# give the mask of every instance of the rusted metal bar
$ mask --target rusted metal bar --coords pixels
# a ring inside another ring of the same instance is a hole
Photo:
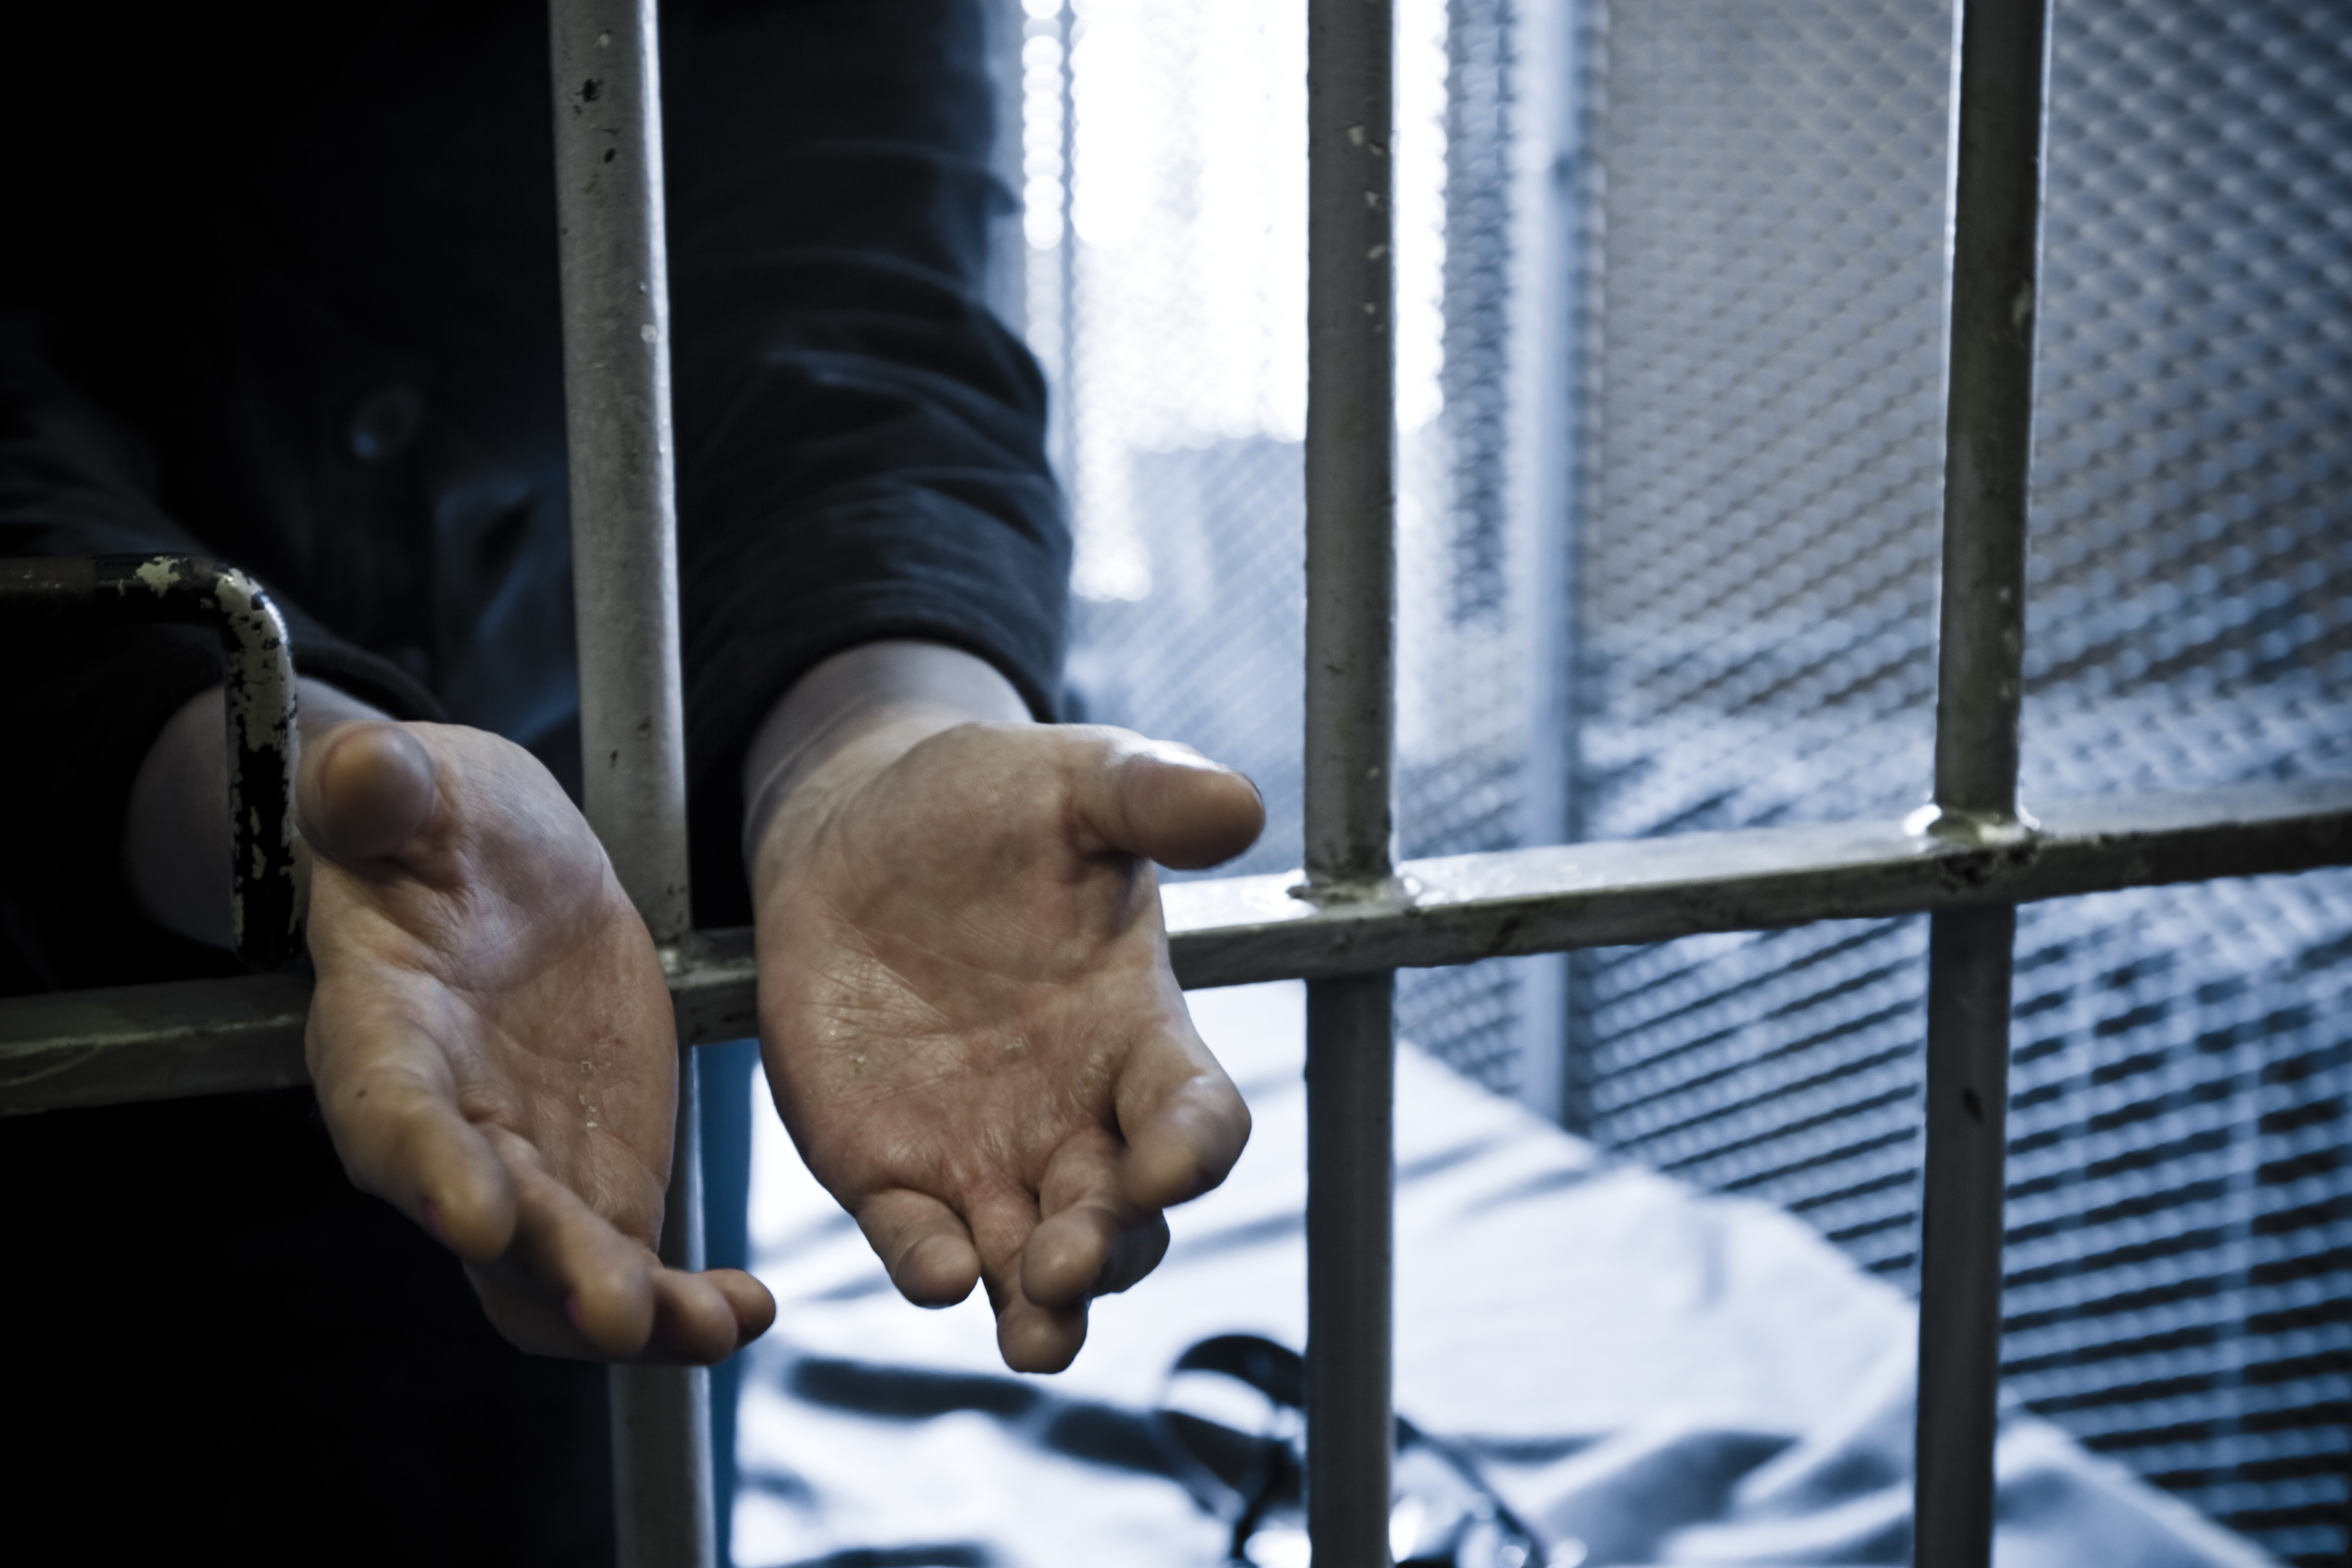
[[[1395,643],[1395,488],[1392,180],[1393,19],[1391,0],[1308,0],[1308,388],[1306,437],[1307,552],[1305,848],[1307,897],[1333,908],[1388,893],[1391,871]],[[1307,1513],[1313,1553],[1320,1568],[1387,1568],[1392,1440],[1393,974],[1376,973],[1309,984],[1307,1011]]]
[[[690,925],[658,48],[654,0],[551,0],[569,482],[580,670],[585,813],[654,938],[674,968]],[[680,1568],[715,1562],[708,1373],[698,1368],[615,1368],[612,1374],[618,1560],[623,1568]],[[698,1268],[702,1253],[696,1076],[683,1070],[660,1254],[672,1267]]]
[[[1958,100],[1955,122],[1951,306],[1935,786],[1930,832],[1994,853],[2032,847],[2032,828],[2017,808],[2025,581],[2049,24],[2047,0],[1961,0]],[[2000,1341],[2007,1089],[2014,907],[1937,913],[1929,941],[1915,1532],[1918,1568],[1986,1568],[1991,1554]]]
[[[301,952],[303,901],[293,802],[299,752],[296,679],[286,625],[266,590],[240,570],[202,558],[180,555],[109,555],[79,558],[21,558],[0,561],[0,619],[89,625],[192,625],[214,630],[222,647],[226,719],[227,805],[230,822],[228,876],[233,945],[240,958],[256,969],[277,969]]]
[[[1996,850],[1959,845],[1891,820],[1575,845],[1404,862],[1390,888],[1360,902],[1318,906],[1295,895],[1296,874],[1186,882],[1163,889],[1174,971],[1188,989],[1298,977],[1322,978],[1840,919],[1986,908],[2126,889],[2352,865],[2352,779],[2051,803],[2032,842]],[[310,994],[307,975],[281,974],[0,999],[0,1114],[277,1087],[303,1081],[301,1035]],[[700,933],[670,983],[687,1038],[714,1044],[755,1033],[756,968],[749,929]]]

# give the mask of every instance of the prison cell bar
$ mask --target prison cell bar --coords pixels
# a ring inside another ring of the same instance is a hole
[[[2008,945],[2015,902],[2111,889],[2352,863],[2352,780],[2131,796],[2048,808],[2040,831],[2021,832],[2013,813],[2033,251],[2047,22],[2042,5],[1978,2],[1963,19],[1947,564],[1936,822],[1851,823],[1451,858],[1387,870],[1391,552],[1386,342],[1315,344],[1321,397],[1309,459],[1318,482],[1314,721],[1316,873],[1302,903],[1284,878],[1237,879],[1168,889],[1172,963],[1188,987],[1300,975],[1368,980],[1319,987],[1325,1134],[1353,1108],[1378,1122],[1378,1138],[1324,1145],[1341,1178],[1367,1186],[1381,1224],[1347,1235],[1349,1186],[1318,1176],[1329,1269],[1378,1268],[1378,1295],[1360,1301],[1326,1289],[1313,1321],[1324,1387],[1355,1391],[1349,1428],[1322,1413],[1321,1519],[1355,1500],[1330,1525],[1324,1562],[1374,1561],[1386,1553],[1390,970],[1832,919],[1934,911],[1926,1302],[1922,1311],[1919,1562],[1980,1564],[1989,1553],[2000,1273],[2000,1091],[2005,1077]],[[654,62],[649,5],[604,3],[618,26],[598,26],[590,5],[554,0],[570,401],[588,752],[591,814],[665,952],[684,1037],[706,1043],[750,1032],[756,979],[747,931],[686,942],[686,900]],[[0,1001],[0,1115],[301,1083],[308,977],[289,973]],[[707,1431],[684,1378],[688,1397],[647,1400],[623,1459],[625,1563],[709,1561]],[[1385,235],[1385,123],[1339,116],[1354,171],[1318,184],[1318,303],[1345,305],[1348,282],[1368,285],[1373,339],[1385,338],[1386,267],[1355,268],[1334,235],[1352,193]],[[1316,57],[1328,87],[1344,56],[1321,22],[1335,15],[1374,105],[1385,105],[1387,6],[1317,0]],[[685,1100],[665,1253],[689,1258],[695,1209],[691,1100]],[[634,147],[619,184],[597,177]],[[1318,139],[1318,166],[1346,169]],[[1339,1468],[1351,1439],[1364,1468]]]
[[[1958,15],[1959,87],[1954,121],[1950,326],[1933,832],[1987,847],[2029,841],[2033,830],[2017,805],[2034,344],[2049,32],[2047,0],[1961,0]],[[2006,1121],[2015,905],[1936,913],[1929,938],[1914,1531],[1916,1568],[1987,1568],[1992,1548],[2003,1268]]]
[[[1835,920],[1876,919],[2352,864],[2352,780],[2326,780],[2050,803],[2032,840],[2001,847],[1954,844],[1893,819],[1578,844],[1404,862],[1390,883],[1360,899],[1313,904],[1295,896],[1296,874],[1198,880],[1162,889],[1172,968],[1186,989],[1298,978],[1317,979]],[[0,1115],[284,1087],[305,1083],[301,1046],[310,981],[300,972],[0,998]],[[754,1032],[756,973],[750,930],[703,931],[669,981],[687,1037],[698,1045],[739,1039]]]
[[[673,973],[691,939],[658,53],[655,0],[550,0],[570,505],[579,658],[584,813]],[[615,1367],[610,1373],[617,1559],[622,1568],[707,1568],[715,1559],[708,1371],[701,1368]],[[681,1050],[676,1130],[659,1249],[664,1263],[689,1270],[703,1266],[697,1079]]]
[[[1392,12],[1390,0],[1308,0],[1308,354],[1306,439],[1305,896],[1327,906],[1380,896],[1391,878],[1395,584],[1392,283]],[[1392,1433],[1393,972],[1380,971],[1309,983],[1307,1003],[1307,1515],[1312,1552],[1319,1568],[1387,1568]]]

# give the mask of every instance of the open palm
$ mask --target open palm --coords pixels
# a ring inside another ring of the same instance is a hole
[[[305,759],[299,802],[303,835],[315,852],[309,939],[319,976],[305,1043],[311,1075],[336,1147],[354,1182],[402,1208],[462,1256],[491,1320],[512,1342],[532,1352],[612,1359],[717,1361],[764,1329],[774,1309],[763,1288],[735,1270],[692,1275],[663,1268],[654,1255],[669,1165],[679,1057],[667,990],[653,944],[586,825],[545,770],[519,747],[477,730],[365,722],[337,728]]]
[[[1151,860],[1185,868],[1215,863],[1246,847],[1263,823],[1262,806],[1248,782],[1187,752],[1102,728],[969,723],[930,737],[870,773],[809,792],[766,832],[757,863],[762,1043],[778,1106],[813,1172],[856,1216],[903,1293],[921,1304],[951,1303],[985,1280],[1008,1365],[1040,1372],[1066,1366],[1083,1342],[1089,1298],[1127,1288],[1157,1263],[1168,1240],[1160,1211],[1219,1183],[1241,1151],[1250,1121],[1239,1096],[1193,1030],[1171,975]]]

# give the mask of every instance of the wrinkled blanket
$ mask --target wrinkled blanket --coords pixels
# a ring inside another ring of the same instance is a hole
[[[1555,1568],[1618,1564],[1908,1564],[1915,1321],[1911,1305],[1794,1218],[1757,1202],[1713,1197],[1611,1157],[1407,1047],[1399,1065],[1397,1399],[1401,1413],[1475,1455],[1497,1493],[1543,1537]],[[1087,1348],[1066,1374],[1025,1379],[1003,1372],[982,1302],[927,1313],[899,1300],[853,1225],[805,1173],[772,1114],[760,1113],[751,1216],[754,1268],[779,1296],[780,1322],[746,1367],[733,1547],[738,1563],[857,1568],[1039,1568],[1116,1563],[1132,1568],[1202,1568],[1223,1561],[1230,1533],[1180,1486],[1150,1423],[1177,1355],[1212,1334],[1248,1331],[1296,1347],[1304,1338],[1303,988],[1293,984],[1194,994],[1195,1019],[1247,1097],[1256,1122],[1251,1145],[1226,1186],[1171,1216],[1175,1241],[1160,1270],[1129,1295],[1097,1303]],[[2009,1410],[1999,1446],[1998,1568],[2252,1568],[2273,1560],[2019,1409]]]

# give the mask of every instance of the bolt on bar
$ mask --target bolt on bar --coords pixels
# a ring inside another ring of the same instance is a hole
[[[1395,596],[1391,171],[1392,10],[1390,0],[1308,0],[1308,397],[1307,425],[1306,898],[1323,906],[1378,896],[1391,883]],[[1393,972],[1310,983],[1307,1002],[1307,1517],[1318,1568],[1387,1568],[1392,1433]]]
[[[1961,0],[1958,18],[1959,89],[1955,123],[1952,278],[1934,832],[1970,843],[2021,843],[2033,832],[2017,807],[2026,531],[2032,428],[2032,381],[2049,31],[2047,0]],[[2006,1115],[2014,905],[1934,914],[1930,932],[1915,1534],[1917,1568],[1986,1568],[1991,1554],[2000,1342]]]
[[[586,816],[671,968],[690,935],[658,48],[654,0],[550,0],[568,451]],[[624,1568],[705,1568],[716,1559],[707,1370],[617,1367],[612,1373],[617,1556]],[[702,1265],[698,1133],[694,1073],[680,1070],[679,1109],[661,1242],[663,1261],[689,1269]]]

